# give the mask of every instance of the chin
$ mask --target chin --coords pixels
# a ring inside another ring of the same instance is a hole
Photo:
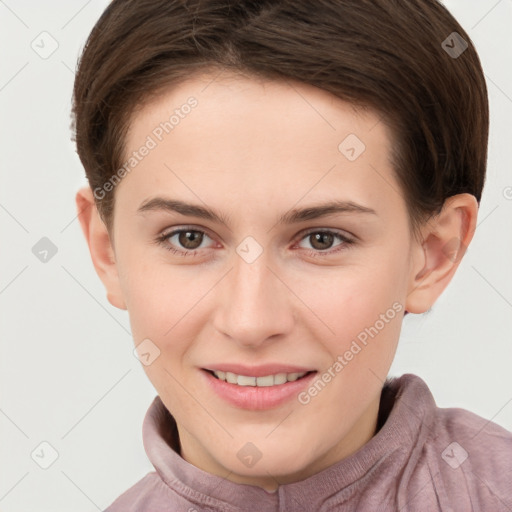
[[[237,459],[233,468],[230,463],[225,466],[230,470],[241,476],[248,477],[254,479],[260,479],[264,481],[270,480],[275,482],[274,477],[279,483],[283,483],[285,479],[300,480],[306,477],[300,475],[305,473],[312,461],[300,457],[301,454],[297,452],[297,444],[287,450],[282,449],[269,451],[265,454],[266,450],[262,450],[260,459],[255,462],[252,467],[248,467]]]

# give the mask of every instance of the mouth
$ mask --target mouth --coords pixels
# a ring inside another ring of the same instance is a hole
[[[280,386],[290,382],[294,382],[305,378],[312,374],[318,372],[315,370],[310,371],[283,373],[285,372],[259,376],[240,375],[233,372],[228,372],[217,370],[211,370],[203,368],[203,370],[212,375],[215,379],[239,386],[256,387],[267,387]]]
[[[232,372],[202,368],[200,372],[204,377],[206,388],[225,403],[238,409],[243,409],[253,411],[260,411],[273,409],[290,402],[294,399],[298,400],[300,393],[311,386],[318,372],[314,370],[288,373],[267,373],[267,371],[258,371],[259,376],[238,374]]]

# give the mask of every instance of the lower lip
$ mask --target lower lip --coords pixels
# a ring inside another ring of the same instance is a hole
[[[219,396],[236,407],[251,410],[263,410],[277,407],[299,394],[302,390],[310,385],[317,372],[311,373],[298,380],[284,383],[285,384],[264,387],[252,386],[241,386],[224,381],[217,378],[205,370],[201,370],[214,392]]]

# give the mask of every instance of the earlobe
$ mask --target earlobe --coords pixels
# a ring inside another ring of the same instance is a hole
[[[406,310],[412,313],[420,314],[429,310],[450,282],[472,239],[476,228],[476,222],[478,211],[478,203],[473,195],[465,193],[452,196],[446,200],[442,210],[438,215],[428,221],[425,226],[423,243],[414,248],[414,257],[413,272],[406,301]]]
[[[103,221],[100,216],[96,206],[91,188],[87,186],[80,189],[76,195],[76,203],[80,224],[89,248],[92,261],[96,271],[106,289],[108,301],[114,306],[120,309],[126,310],[127,309],[120,284],[116,260],[114,250],[112,246],[109,233]]]

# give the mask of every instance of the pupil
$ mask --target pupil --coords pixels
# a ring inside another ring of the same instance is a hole
[[[325,238],[326,236],[328,240],[327,242],[327,246],[331,245],[330,244],[329,242],[332,242],[332,235],[328,233],[318,233],[314,235],[315,244],[319,239],[322,244],[322,240],[324,240],[324,245],[325,243],[324,237]],[[316,248],[322,249],[329,248],[327,247],[318,247]]]
[[[194,239],[200,239],[202,235],[198,232],[192,231],[185,231],[180,234],[179,239],[180,237],[180,242],[185,248],[189,249],[193,249],[197,248],[200,244],[200,240],[198,244],[194,245]],[[192,242],[192,246],[188,245]],[[192,238],[192,240],[189,239]]]

